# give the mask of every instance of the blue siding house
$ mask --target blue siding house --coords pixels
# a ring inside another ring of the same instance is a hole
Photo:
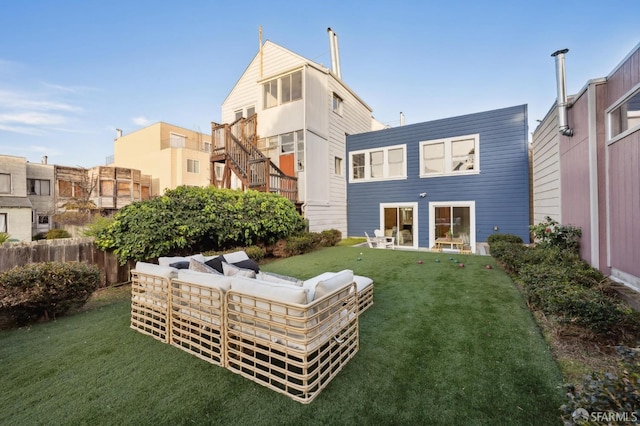
[[[488,236],[494,232],[515,234],[529,242],[529,178],[527,105],[511,107],[347,136],[348,196],[348,235],[355,236],[371,235],[375,229],[380,229],[388,236],[393,236],[396,245],[417,248],[433,247],[450,239],[475,252],[477,243],[486,241]],[[446,245],[442,248],[460,249],[460,245]]]

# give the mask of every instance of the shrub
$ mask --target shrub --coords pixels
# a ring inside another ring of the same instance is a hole
[[[258,246],[249,246],[244,249],[244,250],[248,257],[252,259],[257,262],[265,258],[266,252],[262,247]]]
[[[1,244],[9,240],[10,239],[10,235],[9,234],[4,232],[0,232],[0,244]]]
[[[557,222],[547,215],[544,222],[530,226],[530,231],[532,232],[537,243],[544,247],[556,247],[570,251],[577,252],[579,248],[579,241],[581,237],[581,230],[580,228],[567,225],[561,225]]]
[[[29,264],[0,273],[0,308],[7,309],[18,324],[25,324],[41,318],[54,318],[65,313],[72,308],[82,306],[99,285],[100,281],[100,272],[96,266],[83,263],[46,262]]]
[[[523,244],[522,238],[516,235],[512,234],[492,234],[488,236],[487,241],[488,244],[491,245],[496,242],[501,242],[519,244]]]
[[[45,240],[47,235],[47,232],[40,232],[38,233],[32,237],[32,240],[35,241],[41,240]]]
[[[341,231],[334,229],[330,229],[328,230],[323,230],[320,234],[321,240],[320,245],[324,247],[334,246],[341,241],[342,237]]]
[[[66,230],[60,229],[50,229],[46,234],[46,240],[65,238],[70,238],[71,236]]]
[[[287,238],[285,247],[284,251],[286,256],[291,256],[303,254],[309,252],[313,250],[320,245],[321,239],[320,234],[316,233],[308,232],[310,233],[303,233],[296,235]]]
[[[585,377],[580,391],[572,385],[567,385],[567,403],[561,406],[562,417],[566,425],[587,424],[617,424],[636,423],[640,418],[640,367],[638,350],[622,347],[617,347],[618,353],[624,356],[619,375],[606,372],[595,372]],[[598,415],[623,416],[617,419],[607,418],[609,419],[597,418]],[[580,418],[580,413],[587,417]]]
[[[83,236],[90,237],[96,237],[102,232],[106,230],[113,221],[113,217],[109,216],[107,217],[99,215],[95,215],[92,219],[86,226],[83,232]]]
[[[226,189],[191,187],[182,187],[166,191],[164,196],[130,204],[117,212],[111,223],[97,233],[95,243],[102,250],[112,250],[122,265],[129,259],[140,260],[155,258],[174,253],[219,250],[240,246],[244,247],[262,243],[269,244],[293,234],[304,228],[304,221],[290,201],[279,195],[254,191],[242,191]]]

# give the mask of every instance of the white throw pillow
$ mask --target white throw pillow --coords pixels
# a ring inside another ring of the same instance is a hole
[[[228,253],[223,255],[224,260],[228,263],[236,263],[245,260],[249,259],[248,255],[243,251],[235,251],[237,252]]]
[[[158,259],[158,264],[162,266],[168,266],[173,263],[184,261],[188,261],[192,258],[201,262],[205,263],[205,257],[201,254],[193,254],[195,255],[187,256],[160,257]]]
[[[226,262],[222,262],[224,276],[238,276],[250,278],[256,278],[256,273],[254,270],[241,268],[227,263]]]
[[[171,279],[176,277],[178,273],[178,269],[168,266],[163,266],[150,263],[143,262],[137,261],[134,271],[145,274],[154,275],[162,277]]]
[[[314,300],[317,300],[338,289],[344,287],[349,284],[353,283],[354,279],[353,270],[344,270],[337,273],[332,277],[321,281],[316,285],[315,291]]]

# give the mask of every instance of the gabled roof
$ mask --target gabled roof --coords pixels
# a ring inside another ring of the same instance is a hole
[[[370,111],[373,111],[371,107],[363,101],[360,97],[329,69],[320,64],[306,58],[296,53],[269,40],[266,40],[263,45],[263,49],[270,46],[280,49],[297,58],[306,65],[318,70],[319,71],[329,75],[333,78],[349,92],[363,105]],[[258,52],[247,66],[225,98],[222,103],[225,103],[235,88],[242,79],[254,62],[260,60],[260,52]]]

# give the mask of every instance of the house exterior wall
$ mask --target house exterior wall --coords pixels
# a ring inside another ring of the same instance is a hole
[[[568,117],[574,132],[573,137],[561,136],[560,141],[560,158],[562,202],[562,224],[576,226],[583,231],[580,246],[580,255],[584,259],[592,263],[591,248],[591,203],[589,149],[588,94],[585,90],[578,98],[574,99],[572,107],[568,111]]]
[[[55,212],[55,200],[54,196],[55,186],[55,179],[54,166],[48,164],[26,163],[26,169],[27,179],[36,179],[49,181],[49,185],[50,191],[48,195],[38,194],[28,194],[28,197],[33,207],[34,213],[32,224],[32,236],[42,232],[46,232],[51,228],[52,220],[52,216]],[[38,216],[48,216],[48,223],[44,224],[38,223]]]
[[[593,266],[611,277],[640,290],[640,265],[637,261],[640,256],[638,240],[640,236],[640,222],[638,212],[640,208],[640,197],[637,192],[640,185],[640,129],[632,123],[627,131],[611,139],[608,135],[609,127],[608,113],[616,108],[640,87],[640,44],[606,77],[590,80],[580,92],[574,96],[567,111],[569,125],[574,131],[573,137],[561,136],[559,153],[562,185],[561,196],[562,223],[578,226],[583,230],[580,245],[580,255]]]
[[[32,223],[32,205],[27,196],[27,175],[26,158],[4,155],[0,155],[0,173],[10,175],[11,183],[10,193],[0,193],[0,214],[6,214],[6,229],[11,239],[23,241],[31,241]]]
[[[204,142],[211,143],[211,135],[205,134],[166,123],[160,122],[120,137],[114,141],[114,162],[111,166],[141,170],[142,174],[152,176],[151,195],[161,195],[167,189],[172,189],[180,185],[209,186],[211,177],[210,166],[210,153],[204,150]],[[185,137],[185,148],[171,148],[170,143],[171,132]],[[187,160],[195,160],[199,162],[199,173],[191,173],[187,171]]]
[[[256,55],[223,103],[221,116],[223,122],[229,123],[235,121],[235,111],[254,105],[258,114],[258,134],[260,139],[300,130],[304,130],[304,169],[296,172],[298,180],[298,200],[302,202],[304,215],[308,219],[311,232],[335,227],[347,236],[345,161],[346,152],[345,141],[346,134],[353,134],[372,130],[371,109],[327,69],[267,40],[261,52]],[[302,70],[303,92],[302,99],[263,109],[262,84],[270,80],[298,70]],[[343,115],[333,113],[333,93],[338,94],[343,101]],[[342,159],[341,174],[335,173],[335,157]],[[260,69],[262,63],[262,75]]]
[[[640,289],[640,227],[640,198],[638,190],[640,186],[640,130],[636,129],[623,137],[606,141],[607,150],[608,172],[606,186],[608,195],[609,219],[608,225],[610,232],[608,236],[609,252],[609,261],[612,276]],[[606,108],[610,108],[617,102],[640,84],[640,44],[607,78]]]
[[[562,224],[562,219],[560,201],[561,196],[559,143],[558,120],[557,109],[554,105],[537,127],[532,136],[533,166],[533,180],[532,184],[533,202],[533,225],[544,221],[547,216]]]
[[[525,241],[529,241],[529,192],[527,106],[521,105],[507,108],[353,135],[347,137],[348,152],[404,144],[407,151],[406,159],[407,175],[406,179],[376,181],[372,182],[349,182],[347,187],[349,236],[361,236],[380,227],[380,204],[416,203],[417,208],[418,226],[418,247],[429,247],[430,242],[429,215],[429,203],[450,202],[462,202],[475,204],[475,242],[483,242],[497,228],[499,232],[519,235]],[[471,134],[479,134],[479,173],[466,175],[420,178],[420,142]],[[420,197],[420,193],[426,193],[425,198]],[[347,162],[351,161],[347,154]]]

